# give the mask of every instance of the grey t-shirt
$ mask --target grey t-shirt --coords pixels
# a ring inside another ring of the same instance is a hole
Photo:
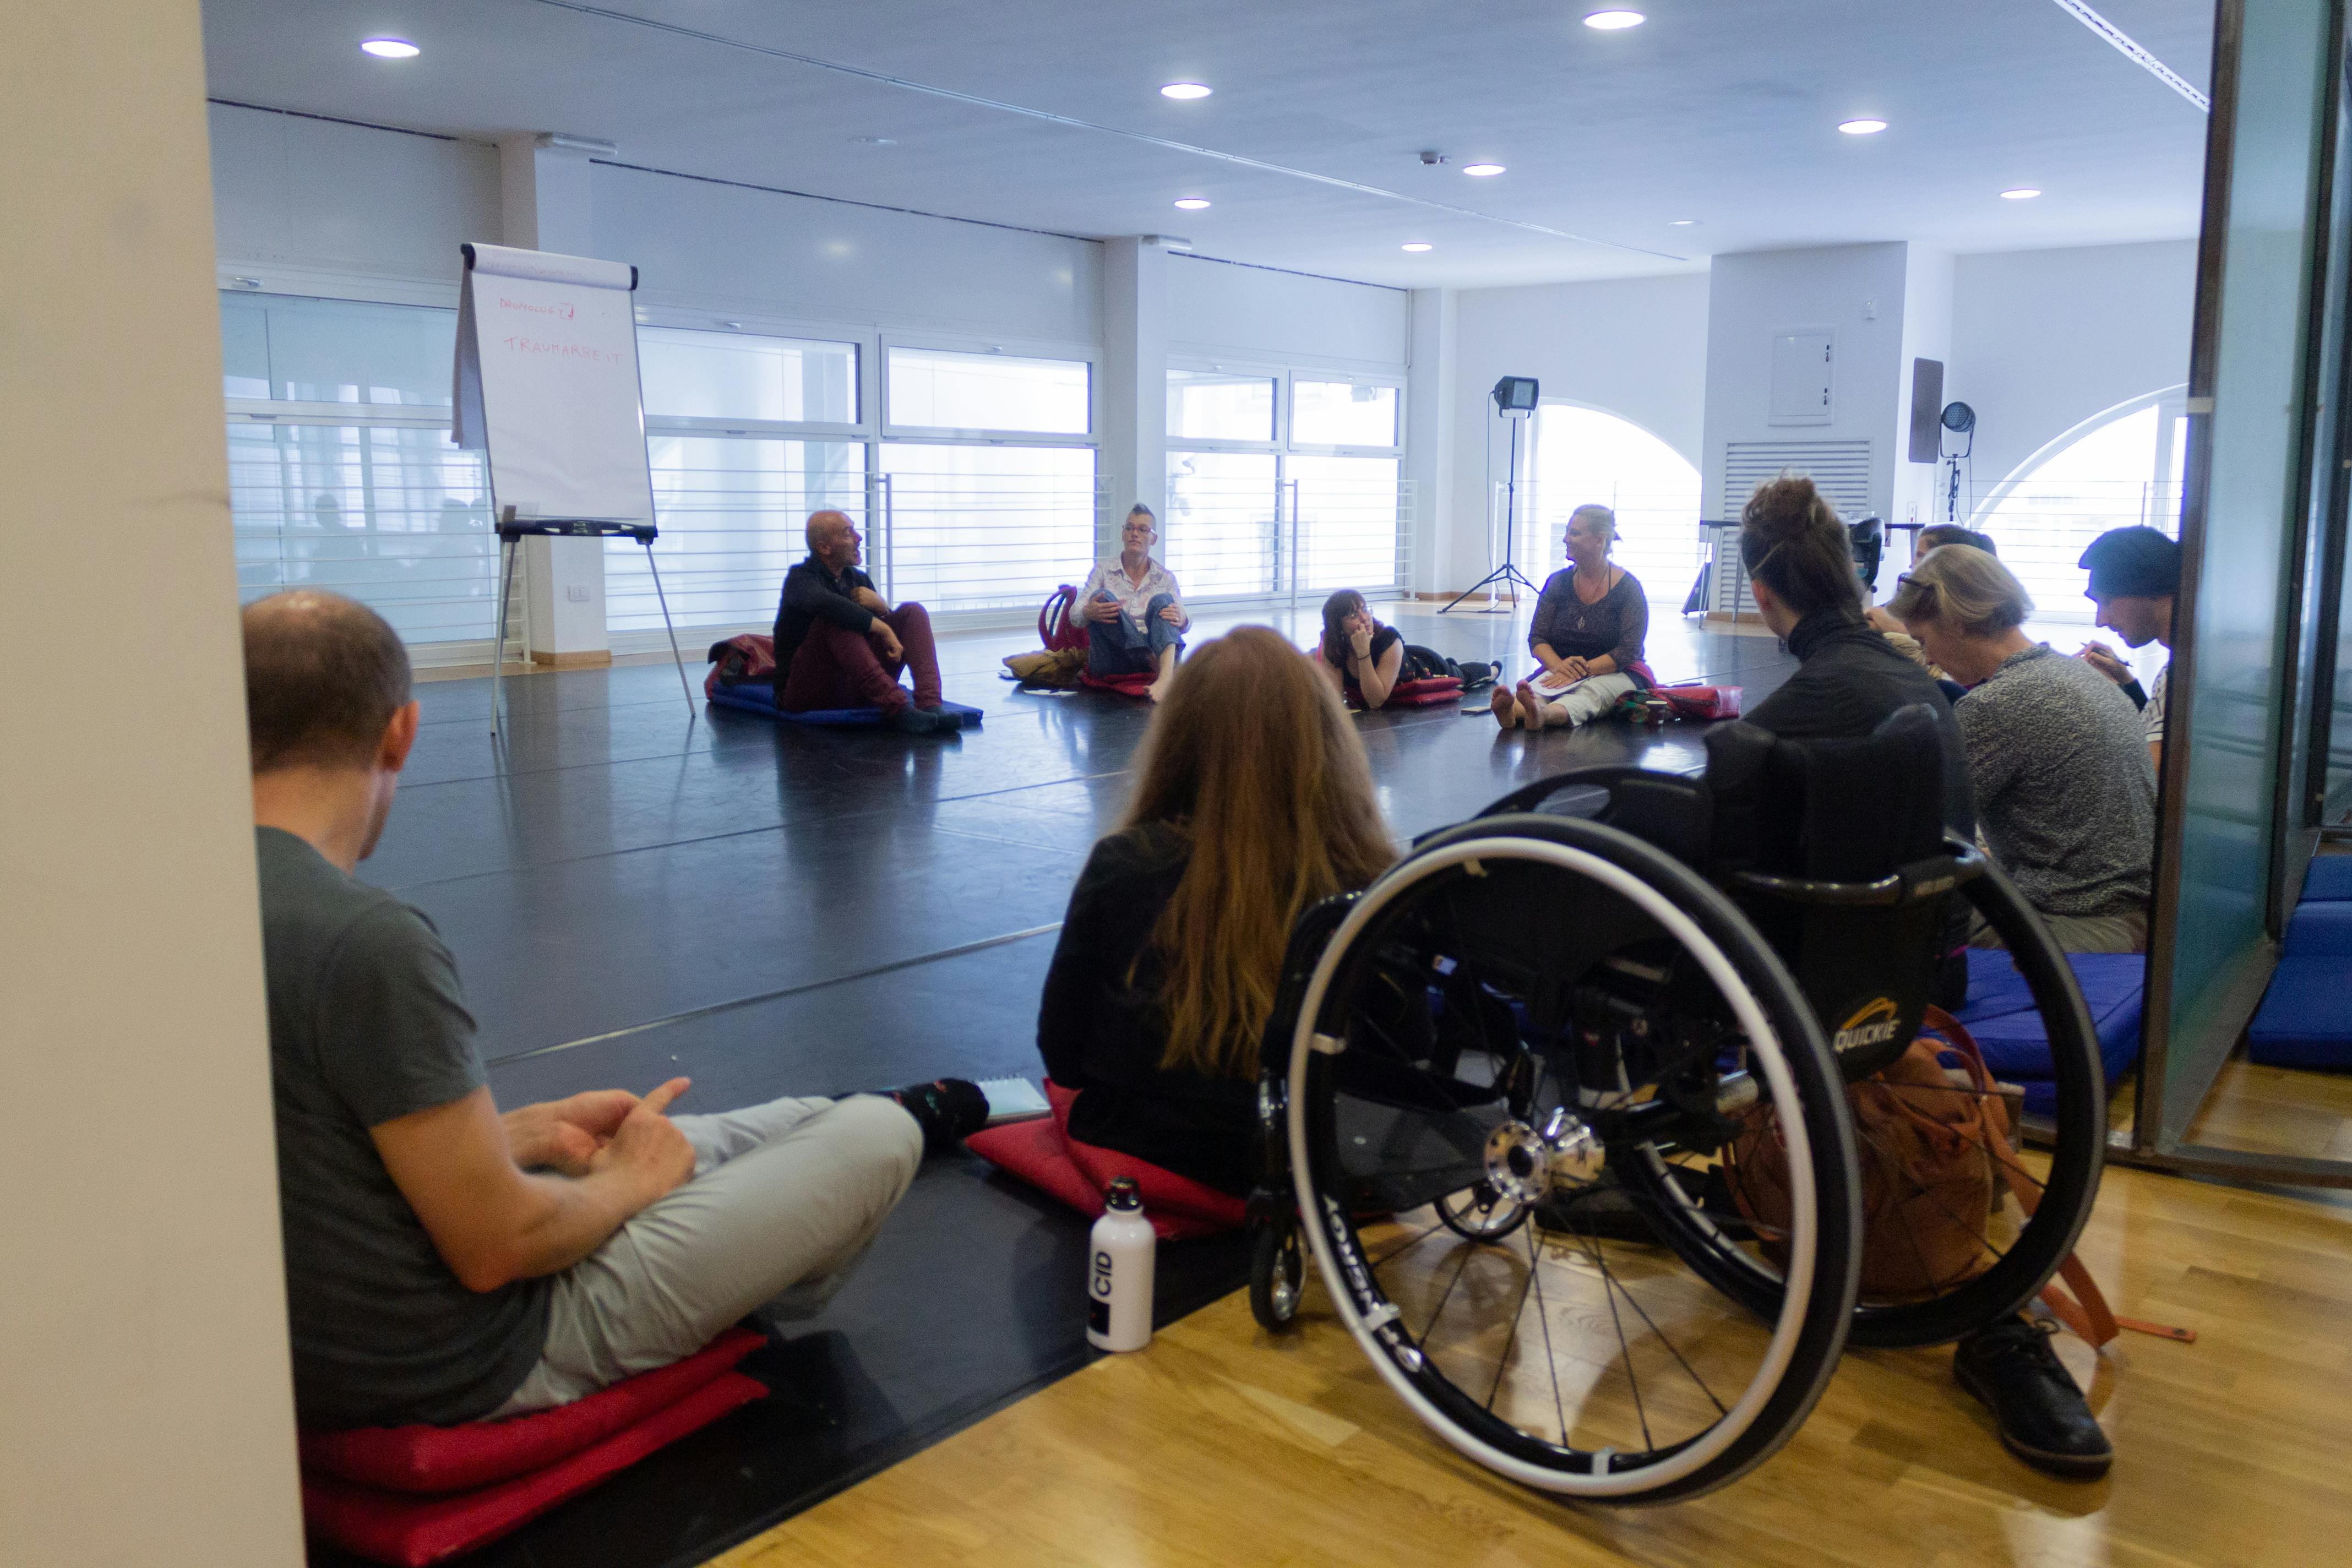
[[[521,1383],[541,1353],[548,1321],[549,1281],[531,1279],[481,1294],[468,1290],[448,1268],[378,1155],[369,1128],[462,1098],[487,1081],[452,958],[427,920],[410,906],[343,873],[299,837],[264,826],[256,835],[265,943],[282,1228],[298,1415],[306,1428],[471,1421],[496,1410]]]
[[[2007,658],[1990,678],[1960,698],[1954,709],[1966,745],[1980,826],[1994,857],[2034,908],[2047,914],[2088,916],[2121,914],[2145,909],[2149,896],[2156,788],[2140,717],[2123,690],[2088,664],[2039,644]]]

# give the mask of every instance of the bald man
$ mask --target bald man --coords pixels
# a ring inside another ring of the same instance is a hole
[[[774,634],[776,706],[792,712],[866,706],[881,709],[887,726],[910,733],[952,732],[961,726],[958,717],[943,710],[937,655],[926,609],[911,602],[892,610],[860,568],[863,538],[846,514],[824,509],[810,515],[805,528],[809,556],[786,574]],[[913,675],[913,700],[897,679],[902,668]]]

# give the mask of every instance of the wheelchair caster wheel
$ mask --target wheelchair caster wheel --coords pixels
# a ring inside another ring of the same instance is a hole
[[[1252,1313],[1260,1326],[1271,1332],[1290,1331],[1304,1288],[1304,1261],[1298,1229],[1294,1221],[1265,1223],[1255,1228],[1249,1287]]]
[[[1434,1205],[1439,1220],[1453,1233],[1473,1242],[1493,1242],[1509,1236],[1526,1222],[1532,1206],[1500,1194],[1490,1183],[1481,1182],[1459,1193],[1437,1198]]]

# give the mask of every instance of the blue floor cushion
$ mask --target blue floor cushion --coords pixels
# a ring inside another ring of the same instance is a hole
[[[2287,958],[2327,958],[2338,960],[2338,969],[2352,973],[2352,900],[2305,901],[2298,905],[2290,916],[2285,933],[2283,955]]]
[[[2319,855],[2312,861],[2301,896],[2304,904],[2326,901],[2352,901],[2352,854]]]
[[[2304,1068],[2352,1068],[2352,1003],[2347,999],[2352,989],[2352,960],[2330,954],[2284,957],[2277,965],[2262,1005],[2248,1029],[2248,1059],[2260,1065]]]
[[[737,686],[719,688],[709,694],[711,704],[753,712],[775,720],[806,726],[841,728],[878,728],[882,722],[882,709],[870,706],[843,709],[789,711],[776,708],[772,687],[763,681],[748,681]],[[943,700],[941,710],[963,718],[967,727],[979,723],[984,710]]]
[[[1969,982],[1967,1005],[1956,1015],[1979,1045],[1995,1079],[2024,1087],[2026,1111],[2046,1117],[2054,1110],[2055,1091],[2047,1033],[2024,979],[2005,950],[1970,950],[1968,953]],[[2138,1060],[2146,958],[2140,954],[2068,954],[2096,1034],[2109,1083]]]

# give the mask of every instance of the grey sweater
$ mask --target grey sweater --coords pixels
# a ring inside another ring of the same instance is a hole
[[[1990,679],[1960,698],[1954,710],[1965,742],[1979,821],[1991,852],[2030,902],[2045,914],[2098,917],[2144,910],[2149,897],[2156,787],[2139,715],[2122,690],[2086,663],[2038,644],[2006,658]]]

